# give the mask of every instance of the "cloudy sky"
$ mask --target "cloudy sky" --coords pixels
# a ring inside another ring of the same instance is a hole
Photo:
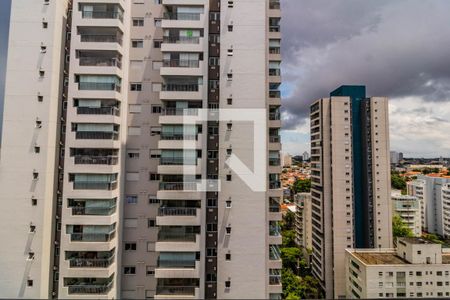
[[[366,84],[368,95],[390,97],[391,149],[404,152],[406,156],[423,157],[450,156],[450,20],[448,14],[450,10],[450,0],[281,0],[283,16],[282,23],[283,47],[283,97],[284,115],[283,150],[295,155],[309,149],[307,113],[311,101],[328,95],[330,91],[342,84]],[[0,0],[0,110],[2,105],[9,13],[9,0]]]
[[[390,102],[391,149],[404,152],[406,156],[422,157],[450,156],[450,17],[450,0],[378,0],[374,1],[356,0],[282,0],[282,13],[284,94],[283,105],[285,109],[284,119],[283,150],[292,154],[297,154],[309,149],[308,138],[307,112],[311,101],[328,95],[330,91],[342,84],[363,84],[367,86],[368,96],[389,96]]]

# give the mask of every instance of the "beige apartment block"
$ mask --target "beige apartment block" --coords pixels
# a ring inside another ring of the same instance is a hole
[[[399,194],[394,194],[391,196],[392,202],[392,209],[393,213],[399,216],[407,227],[412,231],[415,236],[421,236],[422,232],[422,225],[421,218],[420,203],[417,197],[407,195],[403,195]]]
[[[448,298],[450,294],[450,252],[441,246],[420,238],[399,238],[396,249],[347,249],[345,258],[346,264],[346,298],[351,299],[401,298]]]
[[[312,256],[312,272],[321,282],[327,298],[345,298],[345,279],[342,275],[345,269],[345,249],[361,245],[365,248],[392,247],[391,226],[391,219],[389,155],[388,112],[387,98],[378,97],[366,98],[364,86],[343,86],[331,93],[331,98],[322,98],[312,104],[310,110],[311,132],[311,176],[312,186],[311,190]]]
[[[296,205],[295,220],[295,224],[296,234],[295,238],[296,240],[296,244],[304,249],[306,253],[312,249],[312,239],[311,206],[311,193],[299,193],[294,196],[294,201]]]
[[[279,205],[282,199],[280,149],[281,63],[280,2],[275,0],[231,1],[209,0],[18,0],[12,2],[12,10],[0,174],[1,198],[5,204],[0,213],[1,236],[11,241],[11,247],[0,252],[0,268],[18,271],[0,275],[0,297],[82,299],[239,299],[281,299],[280,212]],[[227,160],[234,154],[251,170],[263,167],[265,189],[256,191],[249,187],[244,176],[229,166]],[[217,120],[219,109],[232,109],[238,115],[247,109],[263,112],[263,120]],[[254,130],[258,125],[264,132],[263,144],[254,149]],[[262,160],[254,161],[254,152],[264,153]],[[186,116],[195,119],[194,124],[186,124]],[[28,184],[17,185],[28,179]]]

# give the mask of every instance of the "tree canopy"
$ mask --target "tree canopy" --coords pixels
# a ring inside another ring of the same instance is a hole
[[[306,193],[310,192],[311,188],[311,180],[309,179],[298,179],[293,185],[292,189],[294,192],[295,193]]]

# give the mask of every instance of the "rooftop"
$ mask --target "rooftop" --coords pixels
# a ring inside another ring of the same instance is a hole
[[[353,252],[354,255],[358,258],[364,263],[368,265],[374,265],[395,264],[410,264],[405,260],[404,260],[397,256],[395,252],[373,252],[369,251],[371,252]]]
[[[437,244],[429,240],[423,238],[415,237],[404,237],[398,242],[403,241],[412,244]]]

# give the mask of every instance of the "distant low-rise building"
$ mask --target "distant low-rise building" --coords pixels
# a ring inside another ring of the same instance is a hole
[[[296,232],[295,241],[297,245],[305,249],[312,249],[312,237],[311,214],[311,193],[297,193],[294,197],[296,207],[295,220],[295,226]]]
[[[400,298],[441,298],[450,296],[450,250],[443,248],[440,244],[436,244],[420,238],[399,238],[396,249],[346,249],[346,298],[351,299]]]
[[[286,153],[284,155],[283,153],[282,160],[282,166],[285,167],[290,167],[292,164],[292,156],[290,154]]]
[[[415,236],[420,236],[422,232],[422,227],[420,207],[420,203],[417,197],[408,195],[401,195],[401,193],[395,193],[393,192],[391,196],[393,210],[393,214],[398,215],[408,227],[413,232]]]

